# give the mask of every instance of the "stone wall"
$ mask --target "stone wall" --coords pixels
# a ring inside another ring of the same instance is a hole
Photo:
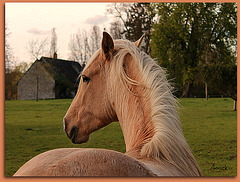
[[[43,67],[39,61],[35,61],[37,62],[34,62],[30,69],[28,70],[18,83],[18,99],[21,100],[32,100],[37,98],[38,96],[38,99],[54,99],[55,97],[55,93],[54,89],[55,85],[55,81],[52,75],[48,73],[44,67]]]

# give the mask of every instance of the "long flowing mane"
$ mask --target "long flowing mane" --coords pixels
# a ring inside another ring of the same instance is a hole
[[[150,157],[162,162],[167,162],[176,167],[185,174],[192,175],[198,175],[201,173],[199,168],[183,135],[180,120],[178,114],[178,104],[177,100],[172,93],[173,88],[166,78],[166,71],[162,68],[149,56],[136,47],[135,44],[127,40],[115,40],[114,44],[117,51],[116,55],[114,55],[113,68],[121,79],[123,85],[127,87],[127,83],[129,84],[143,86],[148,90],[144,96],[149,97],[151,105],[151,121],[154,128],[154,136],[143,145],[140,153],[142,157]],[[134,80],[127,75],[124,69],[124,60],[127,55],[131,55],[134,60],[135,60],[142,75],[141,82]]]

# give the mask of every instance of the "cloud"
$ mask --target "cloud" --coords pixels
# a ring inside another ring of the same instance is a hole
[[[47,31],[41,30],[37,28],[32,28],[27,31],[27,32],[32,34],[39,35],[45,35],[50,33],[50,31]]]
[[[94,17],[90,17],[86,19],[85,23],[88,24],[94,25],[97,24],[103,24],[103,23],[108,21],[109,19],[109,17],[102,15],[95,15]]]

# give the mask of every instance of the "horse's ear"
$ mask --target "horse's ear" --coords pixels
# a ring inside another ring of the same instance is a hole
[[[136,47],[140,47],[142,41],[145,35],[146,34],[143,34],[140,39],[135,42]]]
[[[104,54],[106,59],[109,59],[111,56],[111,54],[114,48],[114,43],[112,38],[107,32],[103,32],[102,45],[102,50]]]

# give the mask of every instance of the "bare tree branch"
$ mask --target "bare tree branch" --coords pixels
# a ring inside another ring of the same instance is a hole
[[[31,58],[35,60],[40,58],[41,56],[45,56],[47,55],[48,39],[46,38],[42,39],[44,40],[33,39],[29,41],[27,45],[27,49],[31,57]]]
[[[92,31],[88,32],[85,30],[79,30],[78,33],[72,35],[70,39],[69,46],[70,53],[69,58],[69,59],[80,62],[80,64],[83,64],[91,57],[93,53],[99,49],[100,45],[100,39],[101,35],[100,32],[100,28],[96,25],[94,25],[91,30]]]

